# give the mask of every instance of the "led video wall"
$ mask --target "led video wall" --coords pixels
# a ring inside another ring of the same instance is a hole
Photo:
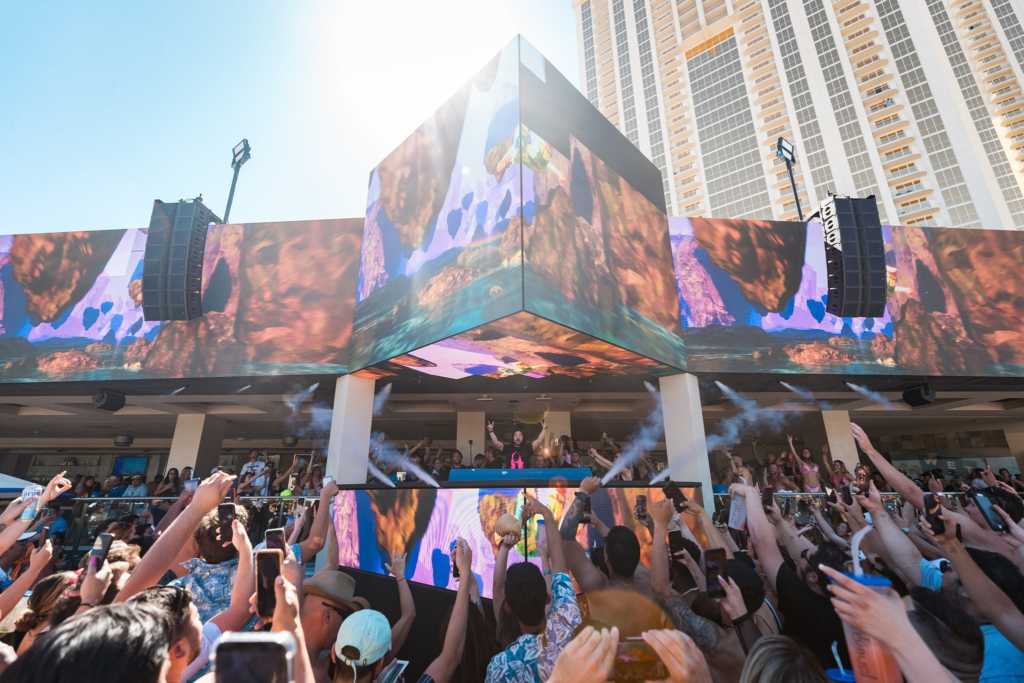
[[[142,267],[147,230],[117,230],[0,236],[0,380],[7,382],[225,376],[268,373],[345,372],[363,220],[361,219],[210,226],[204,255],[203,316],[193,321],[145,322],[142,311]]]
[[[520,211],[522,206],[519,155],[518,45],[515,41],[506,48],[371,172],[357,291],[352,366],[365,367],[437,341],[521,309],[522,295]]]
[[[404,368],[450,379],[480,376],[497,379],[518,375],[536,379],[559,376],[583,379],[599,375],[639,375],[668,374],[675,371],[670,367],[525,312],[521,312],[392,359],[369,370],[359,371],[365,376],[380,378],[396,374]]]
[[[679,296],[681,335],[686,341],[686,368],[702,372],[834,372],[848,374],[1024,375],[1024,280],[1016,275],[1024,258],[1024,232],[883,225],[889,293],[885,315],[878,318],[839,318],[826,312],[827,289],[822,227],[816,220],[808,224],[718,219],[672,218],[670,226]]]
[[[523,504],[522,488],[475,488],[443,489],[421,489],[343,490],[335,499],[334,516],[340,565],[386,575],[385,563],[396,554],[406,554],[406,578],[438,587],[457,588],[457,582],[451,576],[450,546],[453,540],[462,536],[473,552],[473,572],[484,597],[491,597],[496,553],[500,538],[495,530],[498,519],[507,513],[518,517]],[[648,566],[651,547],[650,531],[633,517],[637,495],[647,495],[649,504],[665,498],[661,488],[616,488],[599,489],[592,498],[592,513],[609,527],[622,524],[633,530],[640,538],[642,559]],[[528,492],[550,507],[559,521],[573,499],[576,488],[553,486],[545,488],[526,488]],[[536,554],[538,525],[531,520],[525,537],[510,551],[509,564],[525,560],[541,563]],[[587,526],[581,524],[577,537],[583,548],[590,548],[596,540]],[[694,498],[696,490],[683,488],[685,496]]]

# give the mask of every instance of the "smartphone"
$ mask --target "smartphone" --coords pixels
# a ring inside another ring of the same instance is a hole
[[[971,491],[969,494],[984,517],[990,528],[999,533],[1006,533],[1009,529],[1002,517],[996,512],[990,499],[985,494],[980,491]]]
[[[730,496],[729,513],[727,526],[732,529],[736,529],[741,530],[746,528],[747,518],[746,499],[742,496]]]
[[[853,504],[853,497],[850,485],[846,485],[842,487],[841,492],[842,499],[845,505],[850,506]]]
[[[706,588],[707,595],[712,598],[720,598],[725,596],[725,592],[719,581],[719,577],[727,578],[726,550],[722,548],[709,549],[704,552],[705,575],[707,583]]]
[[[673,556],[677,553],[686,550],[686,547],[684,543],[684,537],[681,531],[677,530],[669,531],[668,538],[670,551]]]
[[[267,530],[265,533],[265,547],[269,549],[280,549],[284,554],[286,547],[285,528],[273,528]]]
[[[449,551],[452,570],[452,574],[453,578],[460,578],[456,556],[457,540],[453,540],[450,545]]]
[[[655,651],[640,636],[621,639],[618,645],[612,673],[610,680],[619,681],[634,681],[667,680],[669,675],[667,669]]]
[[[331,483],[334,483],[335,480],[333,476],[329,475],[325,475],[323,478],[322,483],[323,481],[323,486],[326,486]]]
[[[197,477],[193,479],[189,479],[185,481],[183,486],[184,490],[194,494],[197,489],[200,481]]]
[[[769,509],[774,501],[774,489],[768,488],[762,491],[762,504],[765,509]]]
[[[46,525],[42,526],[33,542],[36,548],[38,548],[44,545],[49,536],[50,527]]]
[[[638,521],[646,521],[647,516],[647,495],[636,495],[634,515]]]
[[[292,679],[293,660],[296,650],[296,646],[293,636],[286,632],[229,632],[223,634],[215,644],[212,655],[213,668],[216,683],[289,683]]]
[[[926,520],[931,527],[933,532],[937,534],[941,534],[945,532],[945,525],[940,516],[941,510],[941,504],[938,497],[932,493],[926,493],[923,498],[924,502],[924,509]]]
[[[673,501],[673,504],[677,512],[682,512],[687,506],[687,499],[685,495],[679,487],[673,484],[665,484],[662,489],[665,497]]]
[[[582,522],[584,524],[590,524],[592,516],[592,501],[589,496],[585,499],[584,504]]]
[[[222,542],[230,542],[232,539],[232,523],[235,518],[236,511],[234,503],[222,503],[218,505],[218,516],[220,528],[220,537]]]
[[[276,605],[275,582],[280,572],[283,555],[280,549],[264,549],[255,552],[255,564],[257,584],[257,607],[256,612],[259,617],[272,618]]]
[[[112,534],[108,533],[100,533],[97,538],[92,549],[90,551],[90,556],[97,558],[96,563],[97,570],[102,567],[103,563],[105,562],[114,538]]]

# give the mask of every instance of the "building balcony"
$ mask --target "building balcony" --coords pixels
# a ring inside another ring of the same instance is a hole
[[[882,163],[887,164],[898,161],[909,159],[909,158],[919,156],[912,148],[908,147],[902,151],[885,154],[882,155]]]
[[[894,171],[887,171],[886,176],[891,180],[904,179],[912,177],[919,174],[923,175],[925,171],[915,166],[909,166],[911,167],[904,168]]]
[[[908,219],[914,217],[920,217],[920,215],[937,211],[937,207],[932,206],[926,202],[909,206],[901,207],[897,207],[897,214],[902,219]]]

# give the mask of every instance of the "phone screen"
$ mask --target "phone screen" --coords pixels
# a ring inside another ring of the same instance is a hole
[[[674,554],[685,550],[686,548],[683,540],[684,538],[682,532],[678,530],[669,531],[668,538],[670,551]]]
[[[275,528],[271,529],[268,529],[265,534],[265,544],[267,549],[278,549],[284,552],[286,547],[285,530],[282,528]]]
[[[635,503],[635,517],[639,520],[645,520],[647,516],[647,495],[637,495]]]
[[[765,509],[769,509],[774,501],[774,489],[767,488],[762,491],[762,504]]]
[[[666,484],[663,488],[664,495],[672,501],[676,511],[681,513],[687,506],[687,500],[685,495],[679,487],[671,484]]]
[[[587,524],[591,524],[592,508],[592,499],[588,496],[584,502],[582,523]]]
[[[189,479],[184,482],[184,490],[194,493],[197,489],[200,481],[199,479]]]
[[[101,568],[106,559],[113,540],[113,535],[109,533],[101,533],[98,536],[90,553],[91,556],[97,558],[96,563],[97,570]]]
[[[989,525],[995,531],[1001,533],[1008,531],[1008,528],[1001,516],[994,509],[990,499],[983,492],[977,491],[972,493],[974,501]]]
[[[282,554],[280,550],[274,549],[256,551],[257,598],[257,614],[262,617],[272,617],[276,605],[275,582],[280,573]]]
[[[621,640],[618,645],[611,680],[618,681],[633,681],[666,680],[669,676],[667,669],[656,653],[642,638],[632,637]]]
[[[842,498],[845,505],[849,506],[853,504],[853,498],[851,489],[849,485],[844,485],[841,490]]]
[[[40,530],[37,536],[34,541],[34,544],[36,548],[42,547],[45,543],[49,535],[50,527],[44,525]]]
[[[218,515],[220,527],[220,537],[223,542],[230,542],[232,538],[232,524],[236,513],[234,503],[221,503],[218,507]]]
[[[716,549],[709,549],[704,552],[705,569],[705,573],[707,584],[706,588],[708,596],[713,598],[724,597],[725,592],[718,580],[719,577],[727,578],[726,554],[725,549],[720,548]]]
[[[457,540],[453,540],[449,547],[450,553],[450,559],[452,570],[452,576],[455,578],[459,578],[459,573],[457,561],[456,556]]]
[[[290,683],[290,676],[286,649],[278,643],[269,641],[243,643],[235,642],[218,644],[215,656],[215,680],[219,683]]]
[[[934,533],[941,534],[945,532],[945,525],[940,516],[941,508],[941,504],[937,496],[932,493],[928,493],[924,495],[924,507],[926,519]]]

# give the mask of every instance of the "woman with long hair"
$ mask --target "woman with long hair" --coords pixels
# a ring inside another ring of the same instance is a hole
[[[52,611],[60,604],[67,592],[77,584],[77,574],[69,571],[50,575],[41,579],[33,586],[32,593],[27,602],[28,609],[18,620],[15,626],[15,632],[21,637],[16,650],[19,655],[31,646],[35,639],[49,628],[48,620]]]

